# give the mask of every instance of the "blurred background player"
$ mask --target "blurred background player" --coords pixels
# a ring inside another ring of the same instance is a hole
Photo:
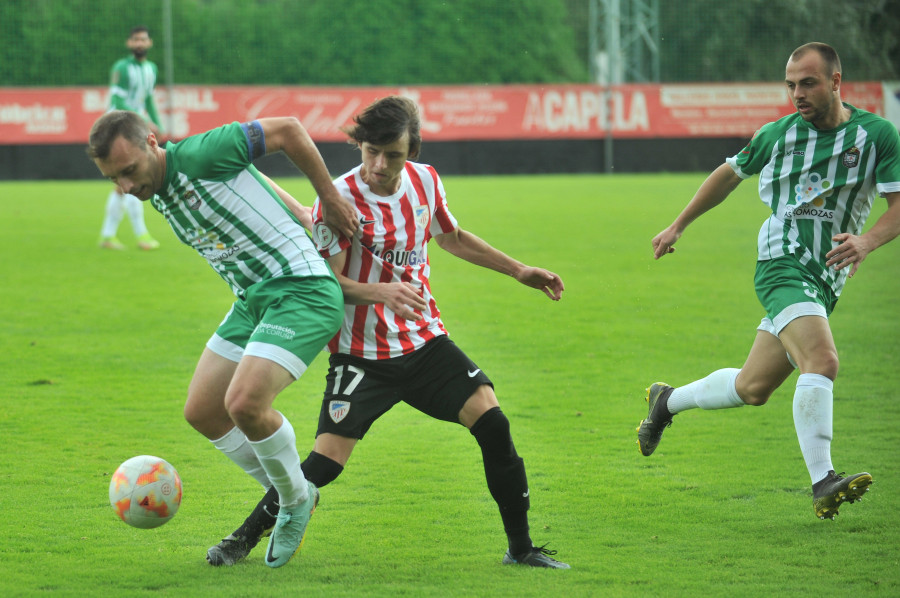
[[[112,67],[110,77],[110,110],[129,110],[137,113],[147,120],[151,130],[161,141],[163,128],[155,103],[154,92],[157,76],[157,65],[147,58],[147,54],[153,43],[146,26],[136,26],[131,31],[126,43],[133,56],[120,59]],[[126,248],[116,237],[123,215],[127,213],[140,249],[145,250],[157,249],[160,245],[149,233],[145,224],[143,203],[135,197],[116,187],[108,195],[100,237],[100,248],[120,250]]]
[[[411,161],[418,158],[421,141],[419,111],[412,99],[394,96],[378,100],[354,118],[355,126],[345,131],[361,152],[363,163],[334,182],[344,199],[361,213],[360,230],[354,236],[338,235],[324,223],[321,198],[313,206],[315,242],[340,281],[346,303],[342,328],[329,344],[330,362],[314,448],[302,465],[306,477],[320,487],[339,477],[355,446],[379,417],[401,401],[436,419],[466,426],[481,449],[488,488],[498,507],[509,545],[502,564],[564,569],[570,566],[552,558],[556,551],[534,546],[529,533],[530,492],[523,459],[518,455],[511,437],[509,420],[501,410],[490,378],[448,337],[430,289],[427,244],[433,238],[441,248],[466,261],[507,275],[558,302],[565,287],[559,276],[547,270],[520,263],[459,226],[449,210],[441,179],[433,167]],[[215,565],[230,565],[245,557],[273,521],[272,514],[278,511],[277,496],[270,491],[240,528],[208,552],[208,561]]]
[[[744,149],[712,172],[674,222],[652,240],[655,260],[675,250],[674,244],[693,221],[719,204],[745,179],[759,173],[759,195],[773,212],[759,230],[755,281],[756,293],[766,312],[742,369],[723,368],[678,389],[659,382],[648,388],[649,415],[638,427],[638,443],[643,456],[652,455],[674,414],[693,408],[710,410],[764,404],[797,367],[800,372],[793,398],[793,418],[799,443],[812,483],[814,509],[817,517],[833,519],[842,503],[858,500],[873,481],[868,471],[850,475],[836,474],[832,462],[833,385],[838,373],[838,354],[828,320],[848,276],[852,277],[869,253],[900,235],[900,137],[895,126],[885,119],[842,102],[840,92],[842,73],[839,57],[831,46],[815,42],[798,47],[790,56],[785,69],[785,85],[797,112],[763,126]],[[861,231],[878,193],[886,199],[889,208],[865,234]]]

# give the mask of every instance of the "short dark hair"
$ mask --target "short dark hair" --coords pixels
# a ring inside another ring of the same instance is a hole
[[[92,159],[105,160],[109,155],[112,145],[118,137],[122,137],[143,150],[146,146],[150,129],[145,120],[134,112],[125,110],[115,110],[107,113],[100,117],[93,125],[90,131],[87,152]]]
[[[372,103],[359,114],[353,118],[354,126],[340,129],[350,138],[350,143],[361,143],[365,142],[375,145],[385,145],[393,142],[400,138],[404,133],[408,133],[409,139],[409,157],[414,160],[418,157],[421,145],[420,119],[418,107],[414,101],[408,98],[400,96],[388,96]]]
[[[809,51],[816,51],[821,57],[827,70],[830,70],[830,74],[841,73],[842,69],[840,59],[835,49],[829,45],[821,42],[810,42],[799,47],[792,52],[789,60],[794,61],[799,59]]]
[[[138,33],[147,33],[149,38],[150,34],[148,27],[144,25],[135,25],[131,30],[128,37],[131,37]]]

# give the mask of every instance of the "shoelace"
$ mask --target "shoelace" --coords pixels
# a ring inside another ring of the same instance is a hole
[[[543,554],[547,556],[555,556],[558,551],[546,548],[547,544],[537,547],[532,547],[533,552],[538,552]]]

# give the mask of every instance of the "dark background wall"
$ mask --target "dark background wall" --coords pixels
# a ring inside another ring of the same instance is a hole
[[[605,168],[605,140],[533,140],[424,143],[419,161],[436,165],[443,175],[526,174],[555,173],[602,173]],[[723,162],[726,157],[736,154],[746,143],[748,139],[730,138],[692,139],[648,139],[616,141],[614,145],[614,172],[623,173],[669,171],[709,171]],[[0,145],[0,180],[101,179],[99,173],[86,154],[84,144],[71,145]],[[332,175],[336,176],[359,164],[359,152],[346,143],[321,143],[319,148]],[[261,158],[256,163],[261,170],[274,176],[295,176],[300,173],[283,154]]]

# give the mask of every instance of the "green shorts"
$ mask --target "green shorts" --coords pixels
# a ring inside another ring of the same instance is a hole
[[[827,318],[832,312],[837,302],[837,297],[830,287],[810,272],[792,255],[771,260],[757,261],[754,283],[757,295],[767,314],[758,328],[778,335],[785,326],[798,317],[812,315]]]
[[[227,359],[238,363],[244,355],[261,357],[282,365],[295,379],[299,378],[318,354],[338,331],[344,314],[343,295],[336,279],[329,277],[299,277],[285,276],[262,281],[248,288],[244,298],[236,300],[225,318],[207,344],[208,349]]]

